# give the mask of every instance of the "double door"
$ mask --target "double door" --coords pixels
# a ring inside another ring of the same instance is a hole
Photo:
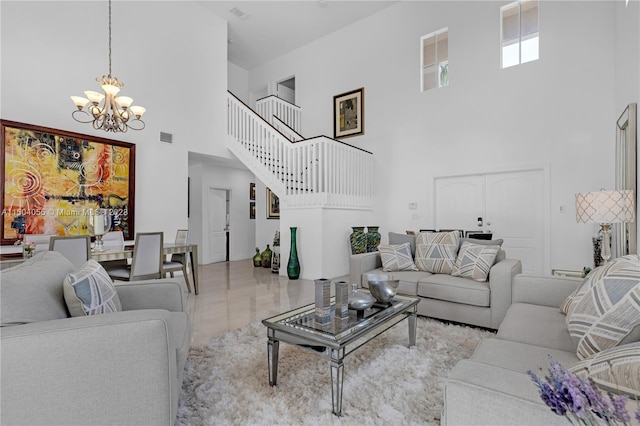
[[[542,169],[521,171],[469,175],[435,178],[435,224],[438,229],[463,229],[467,231],[476,231],[491,232],[494,240],[500,238],[504,240],[503,246],[508,258],[520,259],[525,273],[542,274],[544,270],[543,248],[545,223],[544,174]]]

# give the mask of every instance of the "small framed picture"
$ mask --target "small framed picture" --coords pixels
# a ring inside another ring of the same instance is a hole
[[[360,88],[355,90],[334,96],[333,106],[334,116],[334,139],[363,135],[364,133],[364,88]]]
[[[249,195],[249,199],[253,201],[255,201],[256,193],[256,187],[254,182],[250,183]]]
[[[279,219],[280,217],[279,202],[279,198],[268,188],[266,188],[267,195],[266,198],[267,215],[267,219]]]
[[[256,219],[256,203],[253,201],[249,203],[250,209],[249,216],[250,214],[250,219]]]

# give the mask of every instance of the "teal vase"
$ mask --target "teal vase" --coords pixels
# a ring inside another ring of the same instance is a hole
[[[373,252],[377,251],[377,248],[380,243],[381,239],[381,235],[378,231],[379,227],[377,226],[367,226],[367,252]]]
[[[367,235],[364,231],[364,227],[352,227],[353,231],[350,236],[351,254],[358,254],[367,252]]]
[[[298,257],[297,248],[296,235],[297,227],[291,227],[291,238],[290,253],[288,262],[287,267],[287,272],[288,278],[294,280],[299,278],[300,274],[300,265]]]

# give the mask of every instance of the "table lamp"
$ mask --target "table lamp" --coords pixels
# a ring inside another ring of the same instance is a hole
[[[596,223],[600,224],[603,236],[603,243],[601,247],[601,256],[603,260],[603,265],[607,263],[611,255],[610,242],[610,229],[612,223],[617,223],[634,222],[635,216],[633,194],[633,190],[618,190],[608,191],[603,190],[596,192],[580,193],[575,195],[576,201],[576,221],[579,223]]]

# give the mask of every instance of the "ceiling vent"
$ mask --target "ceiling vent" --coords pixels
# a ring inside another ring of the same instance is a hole
[[[249,15],[245,13],[236,7],[235,7],[231,9],[230,8],[230,13],[231,13],[237,17],[242,20],[246,20],[249,16]]]
[[[173,139],[173,135],[169,133],[164,132],[160,132],[160,140],[161,142],[172,143]]]

